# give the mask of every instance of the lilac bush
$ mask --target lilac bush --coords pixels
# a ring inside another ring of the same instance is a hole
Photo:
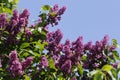
[[[20,14],[17,9],[13,10],[12,14],[9,18],[6,13],[1,13],[0,16],[0,80],[100,80],[119,80],[119,76],[118,76],[120,68],[119,63],[120,59],[119,54],[117,51],[118,46],[117,40],[113,39],[113,41],[110,45],[109,40],[109,36],[107,35],[104,36],[103,39],[94,43],[92,41],[86,42],[88,43],[83,43],[83,38],[82,36],[78,37],[75,41],[71,42],[68,38],[65,42],[66,43],[61,43],[62,37],[63,39],[63,34],[60,29],[55,30],[57,31],[50,32],[49,30],[50,26],[54,27],[54,26],[59,24],[57,23],[61,20],[61,16],[65,13],[66,8],[64,5],[61,9],[56,3],[53,7],[46,5],[42,7],[43,12],[40,13],[39,18],[40,19],[36,20],[35,24],[29,25],[29,19],[30,13],[28,9],[24,9]]]

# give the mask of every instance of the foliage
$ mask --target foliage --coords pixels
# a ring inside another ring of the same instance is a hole
[[[6,12],[4,13],[12,14],[12,10],[17,7],[17,4],[19,0],[0,0],[0,13]]]
[[[65,13],[66,8],[64,5],[61,9],[56,3],[53,7],[46,5],[42,7],[42,11],[39,16],[39,18],[35,23],[35,24],[29,26],[28,20],[30,14],[28,10],[24,9],[22,13],[18,13],[16,9],[12,12],[9,13],[13,13],[12,14],[10,18],[7,17],[8,13],[10,15],[6,8],[3,12],[1,8],[0,21],[0,80],[119,80],[120,62],[119,64],[120,58],[116,48],[120,48],[119,47],[117,40],[113,39],[113,43],[111,44],[108,43],[109,39],[109,35],[105,35],[103,39],[99,41],[96,41],[94,45],[92,42],[83,43],[83,38],[82,36],[78,37],[75,41],[71,42],[70,40],[66,40],[65,43],[61,43],[61,38],[62,40],[63,35],[59,28],[57,31],[50,32],[48,28],[52,25],[52,27],[59,24],[57,23],[61,20],[61,16]],[[15,4],[17,0],[4,0],[0,3],[3,3],[8,4],[0,7],[2,8],[9,7],[8,5]],[[13,10],[14,6],[13,8],[9,9]],[[4,12],[6,13],[1,13]]]

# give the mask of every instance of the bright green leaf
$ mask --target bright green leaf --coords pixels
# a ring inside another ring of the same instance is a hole
[[[13,1],[14,0],[8,0],[9,3]]]
[[[103,76],[101,72],[97,72],[99,73],[95,74],[93,80],[103,80]]]
[[[48,5],[44,5],[43,7],[42,5],[42,10],[47,11],[49,11],[51,7]]]
[[[83,69],[81,64],[79,64],[78,67],[78,72],[82,77],[83,73]]]
[[[85,61],[86,61],[87,55],[85,53],[82,57],[82,60]]]
[[[108,65],[104,65],[102,68],[102,70],[107,72],[111,70],[113,67],[112,66],[107,64]]]
[[[52,69],[57,70],[54,64],[54,62],[52,58],[50,58],[49,61],[49,67]]]
[[[32,50],[28,50],[28,51],[31,55],[35,55],[33,51]]]
[[[24,75],[25,79],[26,80],[31,80],[30,77],[31,76]]]
[[[102,72],[99,70],[94,70],[88,73],[89,78],[90,77],[91,77],[99,72]]]
[[[19,47],[22,49],[26,48],[31,44],[27,43],[21,43],[23,44]]]
[[[14,3],[18,3],[20,1],[18,0],[13,0]]]

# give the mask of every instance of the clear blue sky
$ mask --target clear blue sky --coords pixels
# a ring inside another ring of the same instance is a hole
[[[110,37],[110,39],[114,38],[118,40],[119,43],[120,41],[120,0],[20,0],[19,3],[19,7],[18,5],[19,10],[21,10],[25,8],[27,8],[29,9],[31,14],[30,19],[30,23],[33,20],[35,20],[39,17],[37,17],[40,11],[41,6],[48,4],[52,6],[53,5],[57,3],[58,4],[61,6],[66,5],[67,9],[65,13],[62,17],[62,19],[59,24],[59,25],[55,27],[55,29],[60,28],[64,35],[63,41],[67,40],[65,39],[75,40],[79,36],[83,36],[84,38],[84,42],[92,40],[92,41],[101,40],[105,34],[108,34]]]

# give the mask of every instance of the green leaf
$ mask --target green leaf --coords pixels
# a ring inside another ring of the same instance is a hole
[[[35,47],[34,45],[36,51],[39,51],[40,53],[43,52],[44,48],[46,44],[45,42],[41,43],[40,39],[39,41],[33,43],[35,43]]]
[[[52,58],[50,58],[49,61],[49,66],[51,70],[52,68],[55,72],[57,70],[54,64],[54,62]]]
[[[9,3],[13,1],[14,0],[8,0]]]
[[[113,77],[117,78],[118,76],[118,74],[116,70],[114,69],[112,69],[111,72],[113,76]]]
[[[113,75],[111,71],[108,71],[108,73],[112,79],[113,80],[117,80]]]
[[[93,80],[103,80],[103,75],[102,74],[104,73],[98,72],[99,73],[95,74]]]
[[[118,43],[116,39],[112,39],[113,45],[117,45]]]
[[[34,52],[31,50],[26,51],[30,53],[30,54],[35,56]]]
[[[76,67],[78,67],[78,72],[80,75],[81,77],[83,74],[83,69],[81,64],[80,64]]]
[[[99,70],[94,70],[88,73],[89,78],[90,77],[91,77],[101,71]]]
[[[42,29],[41,34],[41,39],[44,40],[46,39],[46,31],[43,31]]]
[[[116,51],[112,51],[112,53],[114,57],[116,60],[120,60],[119,53]]]
[[[56,80],[67,80],[62,76],[58,76],[58,79]]]
[[[57,14],[58,13],[52,12],[49,14],[53,17],[55,17]]]
[[[13,3],[18,3],[20,1],[18,0],[13,0]]]
[[[42,5],[42,10],[47,11],[49,11],[51,7],[48,5],[44,5],[43,7]]]
[[[85,61],[86,61],[87,55],[85,53],[82,57],[82,60]]]
[[[112,69],[114,68],[112,66],[107,64],[108,65],[104,65],[102,68],[102,70],[107,72],[111,70]]]
[[[119,47],[118,43],[116,39],[112,39],[113,45],[118,48],[120,49],[120,45]]]
[[[12,13],[11,9],[5,7],[4,9],[3,7],[3,12],[8,12],[6,13],[12,14]]]
[[[46,19],[47,15],[46,13],[45,13],[43,13],[38,16],[42,18],[42,21],[43,21]],[[42,23],[43,23],[44,22],[42,22]],[[43,26],[43,25],[42,24],[42,26]]]
[[[30,76],[26,75],[24,75],[25,79],[26,80],[31,80]]]
[[[40,57],[42,55],[40,53],[34,52],[34,54],[36,57]]]
[[[21,43],[23,44],[19,47],[22,49],[26,48],[31,45],[28,43]]]

